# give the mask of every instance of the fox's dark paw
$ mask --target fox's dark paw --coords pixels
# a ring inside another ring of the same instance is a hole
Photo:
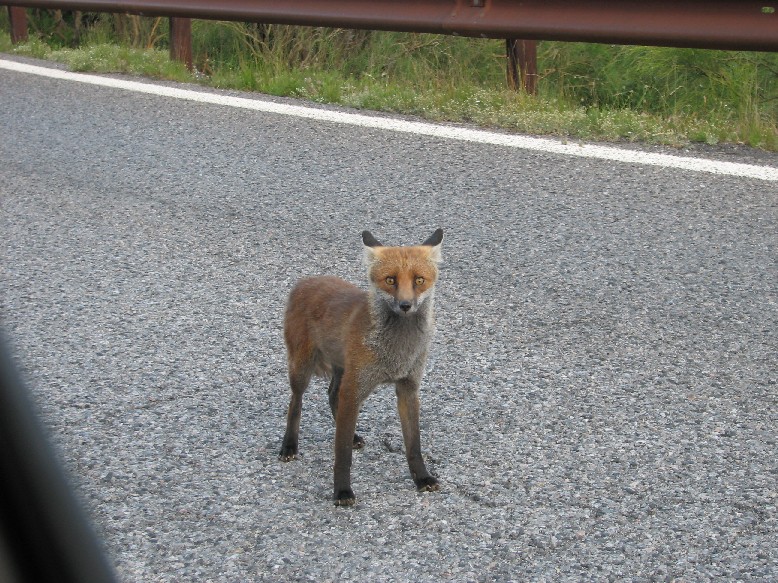
[[[279,454],[279,460],[286,462],[296,459],[298,452],[296,447],[283,446]]]
[[[440,487],[437,478],[432,476],[428,476],[428,477],[415,480],[416,485],[419,492],[427,492],[438,491]]]
[[[352,506],[356,504],[356,499],[353,491],[349,488],[337,492],[334,498],[334,502],[336,506]]]
[[[364,438],[357,434],[355,434],[353,440],[353,449],[360,449],[364,448],[365,444],[365,442]]]

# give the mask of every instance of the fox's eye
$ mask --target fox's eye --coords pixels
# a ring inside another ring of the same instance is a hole
[[[396,278],[391,276],[385,278],[385,280],[388,285],[395,285],[396,281]]]
[[[425,280],[423,277],[416,277],[415,280],[415,284],[418,286],[420,286],[424,284]]]

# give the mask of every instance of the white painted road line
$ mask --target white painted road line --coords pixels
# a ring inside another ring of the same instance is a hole
[[[259,98],[251,99],[217,94],[148,83],[65,71],[0,59],[0,68],[23,73],[191,101],[311,119],[328,122],[477,143],[487,144],[580,157],[600,159],[633,164],[648,165],[771,181],[778,181],[778,167],[772,167],[622,149],[617,147],[583,144],[572,144],[546,138],[538,138],[422,122],[409,121],[369,115],[277,103]]]

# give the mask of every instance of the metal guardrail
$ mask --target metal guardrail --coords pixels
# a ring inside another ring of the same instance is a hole
[[[151,16],[171,17],[171,55],[191,63],[191,45],[188,22],[176,22],[177,19],[202,19],[409,32],[419,32],[507,39],[510,80],[521,77],[526,88],[530,80],[534,40],[551,40],[778,52],[778,0],[615,0],[611,2],[596,0],[286,0],[220,0],[134,0],[121,2],[109,0],[14,0],[13,6],[99,12],[117,12]],[[22,17],[16,8],[10,8],[12,28],[18,30],[17,20]]]

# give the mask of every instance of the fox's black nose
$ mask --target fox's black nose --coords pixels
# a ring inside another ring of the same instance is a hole
[[[408,312],[411,309],[412,305],[410,301],[400,301],[399,306],[404,312]]]

